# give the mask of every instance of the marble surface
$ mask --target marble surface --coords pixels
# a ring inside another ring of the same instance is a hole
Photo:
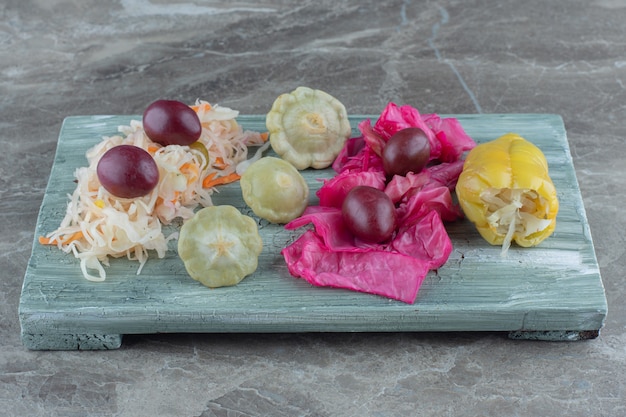
[[[0,5],[0,203],[0,401],[5,416],[393,416],[416,415],[449,416],[626,416],[626,313],[624,288],[626,207],[625,177],[626,117],[626,3],[622,0],[549,2],[409,1],[287,1],[223,2],[193,0],[120,0],[109,2],[66,0],[7,0]],[[92,352],[29,351],[22,346],[17,310],[22,281],[31,250],[37,214],[46,185],[62,120],[66,116],[88,114],[140,114],[149,102],[164,97],[190,102],[199,97],[251,114],[267,112],[276,96],[300,85],[323,89],[342,101],[350,113],[378,113],[388,101],[414,105],[424,112],[451,113],[555,113],[563,116],[607,294],[609,314],[599,338],[582,342],[520,342],[495,333],[287,334],[202,335],[192,334],[126,336],[120,350]]]

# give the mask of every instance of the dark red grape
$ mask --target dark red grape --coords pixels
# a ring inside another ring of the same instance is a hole
[[[386,174],[389,177],[396,175],[406,176],[408,172],[418,173],[428,164],[430,157],[430,143],[427,136],[422,129],[415,127],[409,127],[401,130],[394,134],[387,142],[382,153],[383,167]]]
[[[173,100],[158,100],[147,107],[143,115],[143,126],[147,135],[151,140],[164,146],[171,145],[189,145],[197,140],[200,136],[202,129],[201,123],[196,112],[187,105],[181,102]]]
[[[373,243],[381,243],[390,239],[395,231],[397,224],[397,217],[394,204],[390,198],[382,191],[369,186],[356,186],[347,193],[342,206],[342,214],[344,222],[349,231],[364,242]]]
[[[97,166],[97,175],[99,180],[103,187],[113,195],[120,198],[134,198],[143,196],[151,192],[157,185],[159,178],[159,173],[157,165],[152,156],[146,151],[139,147],[131,145],[119,145],[108,150],[100,159]]]

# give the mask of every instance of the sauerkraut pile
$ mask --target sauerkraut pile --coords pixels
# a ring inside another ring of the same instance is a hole
[[[150,140],[144,131],[141,121],[132,120],[129,126],[119,126],[119,135],[107,137],[86,152],[88,165],[75,170],[76,188],[70,197],[65,216],[57,229],[40,238],[40,243],[54,245],[79,259],[83,276],[89,281],[104,281],[107,273],[102,265],[108,265],[109,257],[125,257],[139,262],[138,275],[149,257],[149,251],[154,251],[159,258],[163,258],[167,250],[168,241],[177,237],[177,231],[165,237],[162,226],[169,224],[176,218],[184,220],[192,217],[197,206],[212,206],[211,196],[216,186],[239,179],[238,166],[242,167],[261,156],[261,151],[248,160],[248,146],[266,147],[267,135],[259,132],[245,131],[236,121],[238,111],[199,100],[192,108],[197,113],[202,125],[202,133],[197,142],[190,146],[171,145],[163,146]],[[115,146],[124,144],[141,147],[153,156],[159,170],[159,183],[147,196],[130,199],[124,199],[113,196],[99,182],[96,169],[99,160],[105,152]]]

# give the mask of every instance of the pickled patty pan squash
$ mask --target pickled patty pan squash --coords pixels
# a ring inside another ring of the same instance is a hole
[[[256,215],[273,223],[286,223],[300,216],[308,205],[309,189],[306,182],[298,170],[290,163],[282,159],[274,157],[264,157],[250,165],[242,175],[240,181],[243,199]]]
[[[276,99],[270,111],[266,117],[266,126],[270,135],[270,142],[273,149],[277,154],[300,170],[310,167],[320,169],[330,166],[342,148],[346,140],[351,134],[351,129],[346,110],[343,104],[335,98],[320,90],[316,90],[306,87],[298,87],[294,92],[282,94]]]
[[[482,237],[492,245],[502,245],[502,255],[506,254],[512,240],[524,248],[537,245],[553,233],[556,223],[556,218],[559,207],[556,190],[548,173],[548,165],[545,157],[540,149],[517,134],[509,133],[495,140],[477,146],[469,152],[456,186],[456,192],[461,206],[468,219],[474,223]]]
[[[244,278],[252,273],[257,269],[259,256],[263,246],[256,223],[251,217],[243,215],[233,206],[224,205],[207,207],[200,210],[181,227],[178,244],[178,253],[184,264],[187,271],[192,278],[211,288],[236,285]]]

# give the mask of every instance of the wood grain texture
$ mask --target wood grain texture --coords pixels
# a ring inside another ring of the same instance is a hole
[[[513,246],[505,259],[500,256],[500,249],[486,244],[467,220],[446,225],[455,247],[446,265],[426,276],[415,303],[411,305],[377,296],[336,289],[313,287],[304,281],[290,276],[279,251],[298,236],[302,231],[286,231],[280,226],[258,221],[264,244],[257,271],[234,287],[209,289],[189,278],[175,251],[175,241],[164,259],[150,258],[140,275],[136,275],[138,263],[121,258],[111,260],[105,283],[93,283],[83,279],[77,260],[53,247],[43,247],[36,242],[37,237],[55,229],[63,217],[68,198],[74,187],[73,170],[86,164],[85,151],[104,136],[116,135],[118,127],[140,116],[72,116],[64,121],[50,178],[38,219],[32,253],[24,279],[19,308],[23,344],[30,349],[108,349],[120,347],[123,334],[144,334],[162,332],[345,332],[396,331],[507,331],[513,338],[578,340],[601,329],[607,313],[607,302],[562,119],[559,115],[541,114],[454,115],[477,142],[492,140],[508,132],[516,132],[540,147],[546,155],[561,204],[555,233],[538,247],[524,249]],[[214,197],[214,204],[233,204],[246,214],[255,216],[244,204],[238,183],[222,187]],[[333,176],[329,170],[303,172],[312,191],[311,204],[316,202],[314,191],[320,187],[320,179]],[[252,115],[237,118],[245,129],[265,131],[264,116]],[[357,123],[367,116],[351,116],[355,135]]]

